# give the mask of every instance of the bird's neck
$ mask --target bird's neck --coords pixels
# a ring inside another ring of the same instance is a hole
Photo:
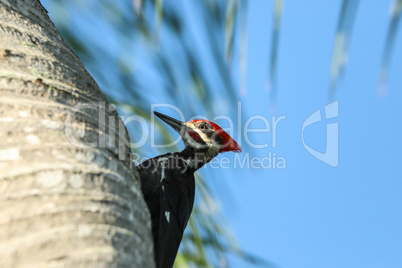
[[[181,153],[180,151],[180,156],[187,161],[189,161],[189,165],[195,170],[197,170],[209,162],[215,157],[220,153],[216,150],[212,150],[211,148],[202,149],[202,150],[199,149],[195,150],[195,149],[190,147],[186,147]]]

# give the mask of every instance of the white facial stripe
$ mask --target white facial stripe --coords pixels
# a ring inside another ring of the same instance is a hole
[[[214,144],[213,140],[208,138],[206,134],[199,129],[199,128],[194,125],[196,124],[190,123],[185,123],[186,125],[195,131],[208,146],[209,147],[214,147],[217,145],[215,144]],[[193,140],[192,138],[191,140]]]
[[[182,139],[186,146],[187,146],[188,143],[191,147],[197,148],[201,148],[202,146],[202,145],[198,143],[191,137],[187,131],[184,131],[180,134],[182,135]]]
[[[221,148],[221,146],[213,141],[213,140],[208,138],[206,134],[199,129],[195,124],[191,123],[183,123],[187,126],[194,130],[208,146],[208,149],[204,155],[203,158],[207,158],[214,157],[218,154]],[[204,146],[194,141],[194,140],[189,134],[187,131],[185,131],[183,139],[187,141],[187,143],[193,147],[197,148],[201,148]],[[197,159],[200,160],[202,159]]]
[[[204,133],[197,127],[192,123],[187,123],[187,127],[188,126],[194,130],[201,138],[203,141],[209,145],[212,145],[210,138],[209,140],[208,138],[205,133]]]

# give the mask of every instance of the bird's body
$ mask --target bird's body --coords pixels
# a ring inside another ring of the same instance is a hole
[[[149,159],[137,166],[141,179],[141,189],[150,212],[151,216],[155,258],[157,267],[162,268],[169,268],[173,266],[182,237],[193,207],[195,194],[195,185],[194,172],[214,158],[219,152],[228,151],[240,151],[240,147],[237,144],[229,135],[212,122],[201,120],[197,120],[185,123],[155,112],[155,114],[170,125],[181,134],[183,140],[186,146],[182,152],[169,153]],[[206,127],[199,130],[200,126],[205,124]]]
[[[148,160],[142,163],[138,168],[141,178],[147,178],[151,177],[153,181],[141,180],[143,193],[149,209],[151,213],[152,226],[152,230],[154,241],[154,251],[156,259],[157,267],[172,267],[186,226],[193,207],[195,192],[194,170],[188,164],[188,162],[182,160],[181,153],[169,153]],[[151,169],[147,168],[151,165]]]

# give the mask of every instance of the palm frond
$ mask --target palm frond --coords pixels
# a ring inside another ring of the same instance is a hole
[[[387,84],[389,72],[390,65],[395,45],[395,41],[401,15],[402,7],[402,0],[394,0],[391,6],[390,10],[391,16],[387,34],[383,51],[382,60],[379,74],[378,87],[378,95],[385,95],[387,92]]]
[[[347,63],[348,57],[348,51],[355,19],[357,14],[358,8],[359,0],[343,0],[339,17],[335,36],[333,52],[331,65],[330,76],[329,94],[330,98],[335,94],[337,83],[341,78]]]
[[[162,27],[163,13],[163,0],[154,0],[155,10],[155,34],[158,39],[159,39],[161,27]]]
[[[277,72],[279,41],[280,31],[281,27],[281,23],[283,12],[283,0],[275,0],[274,4],[273,15],[274,18],[273,25],[271,43],[270,57],[269,62],[269,72],[268,81],[266,87],[270,90],[271,94],[271,99],[272,107],[274,107],[276,103],[277,87]]]
[[[152,104],[160,102],[169,103],[178,106],[187,117],[198,114],[213,115],[221,113],[226,101],[227,112],[235,114],[237,95],[230,72],[228,72],[221,39],[225,31],[225,1],[185,1],[198,16],[196,31],[188,28],[187,18],[183,15],[184,7],[156,0],[127,2],[107,0],[93,1],[86,0],[78,1],[59,0],[52,5],[63,5],[64,11],[76,18],[86,18],[76,25],[73,21],[55,21],[58,27],[63,29],[63,35],[69,37],[68,41],[76,47],[76,51],[90,72],[98,82],[100,86],[122,116],[138,115],[156,128],[156,143],[161,144],[172,143],[176,134],[158,120],[152,121],[150,108]],[[182,264],[209,267],[219,265],[219,260],[227,260],[226,251],[220,250],[220,244],[225,244],[227,248],[236,244],[229,232],[220,225],[223,218],[219,211],[219,204],[202,176],[197,176],[197,198],[186,236],[193,239],[184,239],[178,261]],[[146,146],[131,149],[142,157],[151,157],[168,151],[179,151],[178,145],[163,149]],[[128,125],[128,130],[133,140],[144,131],[140,126]],[[102,41],[100,35],[89,35],[84,31],[91,28],[95,31],[107,31],[108,42]],[[158,47],[154,47],[155,35],[163,42],[160,36],[169,36],[169,42]],[[201,46],[193,41],[201,32],[205,42]],[[213,238],[216,243],[203,244],[206,237]],[[158,25],[155,20],[160,22],[163,27],[156,31]],[[212,99],[218,99],[220,104],[212,103]],[[205,64],[205,57],[209,57],[208,64]],[[99,15],[95,11],[102,11]],[[201,48],[204,52],[198,53]]]
[[[238,6],[238,1],[240,0],[227,0],[226,3],[226,9],[225,30],[225,55],[227,62],[230,62],[231,57],[233,48],[234,36],[235,31],[234,31]]]
[[[240,79],[239,84],[239,92],[242,96],[246,95],[247,89],[247,33],[247,28],[248,0],[241,0],[240,13],[240,37],[239,60],[239,75]]]

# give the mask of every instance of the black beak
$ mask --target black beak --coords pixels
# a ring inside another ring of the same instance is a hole
[[[166,123],[170,126],[175,130],[180,133],[183,127],[185,127],[184,122],[180,121],[168,116],[155,111],[154,110],[154,114],[157,116]]]

